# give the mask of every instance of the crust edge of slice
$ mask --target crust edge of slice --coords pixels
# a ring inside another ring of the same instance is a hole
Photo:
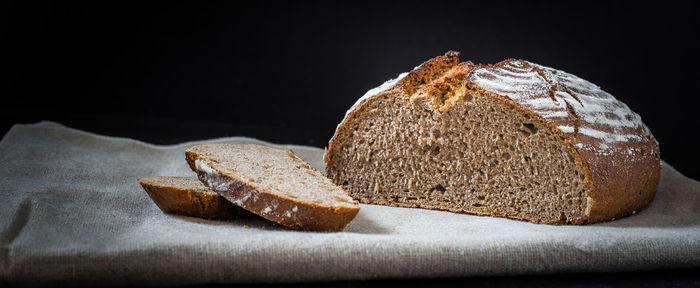
[[[250,213],[233,204],[205,186],[199,187],[195,187],[200,181],[195,178],[175,176],[158,176],[154,177],[143,177],[136,179],[151,199],[164,213],[181,215],[211,220],[222,220],[235,219],[244,216],[250,216]],[[173,182],[182,182],[180,186]],[[189,181],[194,181],[191,183],[186,183]]]
[[[357,214],[360,208],[355,201],[355,207],[337,206],[327,206],[288,197],[274,193],[256,185],[237,178],[232,175],[227,175],[215,167],[211,160],[201,157],[196,150],[204,143],[192,147],[186,151],[186,160],[191,169],[196,172],[200,181],[233,203],[259,216],[292,229],[314,231],[342,231]],[[337,186],[340,190],[343,187]]]

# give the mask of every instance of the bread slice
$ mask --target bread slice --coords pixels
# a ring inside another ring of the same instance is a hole
[[[163,212],[188,216],[206,219],[220,219],[218,220],[233,219],[242,216],[251,216],[250,213],[231,203],[201,183],[198,179],[194,178],[170,176],[158,176],[160,177],[143,178],[139,178],[138,181],[150,197]]]
[[[210,143],[194,146],[186,151],[186,159],[192,170],[196,172],[203,183],[233,203],[264,218],[294,229],[324,231],[341,231],[353,219],[360,209],[357,203],[344,190],[333,183],[321,173],[299,158],[290,150],[281,150],[254,144],[231,144]]]
[[[660,164],[658,143],[636,113],[597,86],[569,73],[518,59],[509,59],[494,65],[475,66],[469,62],[459,62],[459,53],[449,52],[444,56],[439,56],[367,93],[348,112],[331,139],[324,157],[327,176],[350,192],[353,197],[363,203],[434,209],[528,220],[537,223],[564,223],[581,224],[609,220],[636,213],[645,207],[653,198],[659,182]]]

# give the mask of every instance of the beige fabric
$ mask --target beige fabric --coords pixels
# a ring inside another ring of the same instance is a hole
[[[64,127],[55,123],[43,122],[39,124],[14,126],[0,142],[0,280],[11,283],[43,282],[81,284],[172,284],[274,281],[299,281],[409,277],[427,277],[632,270],[700,266],[700,182],[685,177],[664,162],[660,189],[650,207],[636,215],[615,221],[585,226],[548,226],[506,219],[424,210],[365,205],[343,233],[321,233],[293,231],[258,219],[242,219],[224,222],[163,214],[138,184],[137,178],[163,175],[194,176],[185,163],[184,150],[198,142],[169,146],[156,146],[133,140],[100,136]],[[272,145],[291,149],[322,172],[322,150],[304,146]],[[250,138],[235,137],[213,140],[238,143],[261,142]]]

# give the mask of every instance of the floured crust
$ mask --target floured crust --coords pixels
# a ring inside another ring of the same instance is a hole
[[[150,197],[163,212],[171,214],[175,214],[206,219],[215,219],[219,220],[234,219],[240,217],[248,217],[252,215],[246,211],[234,205],[205,186],[198,180],[193,178],[170,176],[158,176],[160,177],[143,178],[139,178],[138,181]]]
[[[469,101],[474,93],[485,95],[498,102],[528,116],[559,137],[585,173],[585,182],[588,187],[586,194],[587,200],[585,216],[567,221],[572,224],[583,224],[611,220],[635,213],[643,209],[652,200],[657,189],[660,175],[660,161],[658,144],[640,118],[625,105],[594,85],[568,73],[521,60],[509,59],[495,65],[474,65],[468,62],[453,61],[457,53],[449,52],[446,56],[440,56],[415,69],[396,84],[381,91],[353,108],[339,126],[329,143],[324,159],[328,176],[333,154],[340,151],[341,142],[351,136],[358,120],[362,119],[364,111],[375,102],[390,101],[399,95],[414,104],[414,109],[429,109],[440,112],[445,111],[454,103],[461,101]],[[526,79],[525,83],[509,82],[488,83],[483,75],[488,73],[519,79]],[[445,88],[446,79],[465,72],[467,75],[458,88]],[[531,218],[487,212],[478,212],[474,214],[516,218],[538,223],[551,223]],[[448,91],[450,93],[435,93],[430,91]],[[399,207],[405,203],[394,203]]]
[[[342,205],[324,205],[275,193],[256,184],[242,179],[234,172],[222,166],[207,155],[206,149],[199,149],[203,146],[199,145],[186,150],[186,159],[191,169],[197,173],[200,180],[229,201],[255,214],[293,229],[317,231],[342,231],[358,212],[360,208],[355,201]],[[306,164],[308,169],[314,169],[310,165]],[[288,154],[293,154],[291,150],[287,150]]]
[[[561,136],[563,142],[570,146],[573,154],[578,156],[587,173],[585,180],[590,187],[587,216],[572,224],[581,224],[611,220],[633,214],[645,208],[652,200],[658,187],[660,175],[660,156],[658,143],[639,116],[611,95],[593,84],[568,73],[518,59],[507,59],[497,64],[481,67],[470,72],[465,85],[468,89],[491,95],[508,103],[539,119]],[[505,76],[505,80],[492,84],[478,76],[483,73],[489,73],[492,77]]]

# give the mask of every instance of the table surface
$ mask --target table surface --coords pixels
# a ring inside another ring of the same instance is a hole
[[[275,143],[294,144],[323,147],[328,139],[322,139],[325,132],[286,127],[269,127],[237,126],[224,123],[211,123],[174,121],[162,119],[127,118],[121,117],[93,116],[80,118],[50,119],[70,127],[105,135],[131,138],[151,143],[164,145],[196,140],[232,136],[248,136]],[[391,279],[364,281],[344,281],[331,284],[335,287],[370,287],[392,285],[400,285],[413,287],[466,285],[487,285],[501,287],[582,287],[700,287],[700,267],[693,268],[627,272],[619,273],[596,273],[512,276],[457,278],[423,279]],[[290,283],[282,286],[305,287],[325,287],[332,283],[322,283]],[[281,286],[278,284],[249,284],[250,287]],[[0,127],[3,134],[12,126],[7,124]],[[212,285],[196,285],[199,287]]]

